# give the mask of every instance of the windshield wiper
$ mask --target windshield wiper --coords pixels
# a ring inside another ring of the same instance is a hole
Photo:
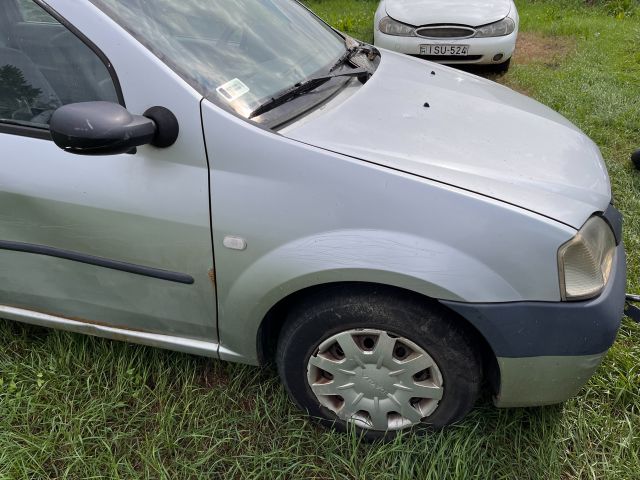
[[[350,63],[357,67],[366,68],[361,64],[352,60],[352,59],[356,54],[361,53],[366,54],[369,61],[372,61],[379,53],[375,47],[371,47],[359,41],[347,36],[345,39],[345,43],[346,51],[329,70],[331,72],[337,69],[344,64]]]
[[[334,71],[343,65],[348,63],[353,55],[359,51],[361,47],[360,45],[353,45],[355,46],[348,47],[344,54],[340,56],[336,62],[332,66],[329,70],[330,73]]]
[[[371,73],[366,69],[362,68],[350,70],[343,72],[330,74],[311,78],[298,83],[292,87],[271,98],[250,113],[248,117],[250,119],[261,115],[315,89],[332,79],[340,77],[358,77],[363,84],[370,77]]]

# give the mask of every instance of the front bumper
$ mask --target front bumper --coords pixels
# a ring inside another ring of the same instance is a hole
[[[445,301],[441,302],[465,318],[476,327],[489,344],[496,356],[500,371],[500,386],[495,402],[498,407],[532,406],[559,403],[576,394],[594,373],[604,356],[615,340],[624,310],[626,282],[626,255],[621,243],[617,248],[613,270],[609,281],[601,295],[594,299],[581,302],[521,302],[498,304],[469,304]]]
[[[420,45],[427,44],[450,44],[469,45],[468,57],[461,57],[457,59],[449,58],[441,60],[436,57],[429,57],[428,59],[439,63],[456,64],[497,64],[505,62],[513,55],[516,44],[518,29],[509,35],[498,37],[485,38],[451,39],[431,39],[419,37],[403,37],[384,34],[376,29],[374,33],[374,44],[378,47],[420,57]],[[498,60],[493,60],[494,56],[500,54],[504,55]]]

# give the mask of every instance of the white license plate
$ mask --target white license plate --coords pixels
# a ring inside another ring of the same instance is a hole
[[[425,45],[420,45],[420,55],[456,56],[464,56],[468,55],[469,45],[445,44],[427,44]]]

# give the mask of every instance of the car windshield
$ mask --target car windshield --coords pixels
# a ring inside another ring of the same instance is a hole
[[[303,80],[319,73],[325,73],[345,52],[344,40],[295,0],[90,0],[135,37],[208,99],[213,96],[245,117],[265,100]]]

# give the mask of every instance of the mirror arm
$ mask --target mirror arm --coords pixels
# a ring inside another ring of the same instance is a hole
[[[166,148],[172,146],[176,141],[179,135],[179,124],[177,119],[173,113],[167,108],[159,106],[154,106],[145,111],[143,116],[153,121],[156,129],[155,134],[150,143],[154,146],[160,148]]]

